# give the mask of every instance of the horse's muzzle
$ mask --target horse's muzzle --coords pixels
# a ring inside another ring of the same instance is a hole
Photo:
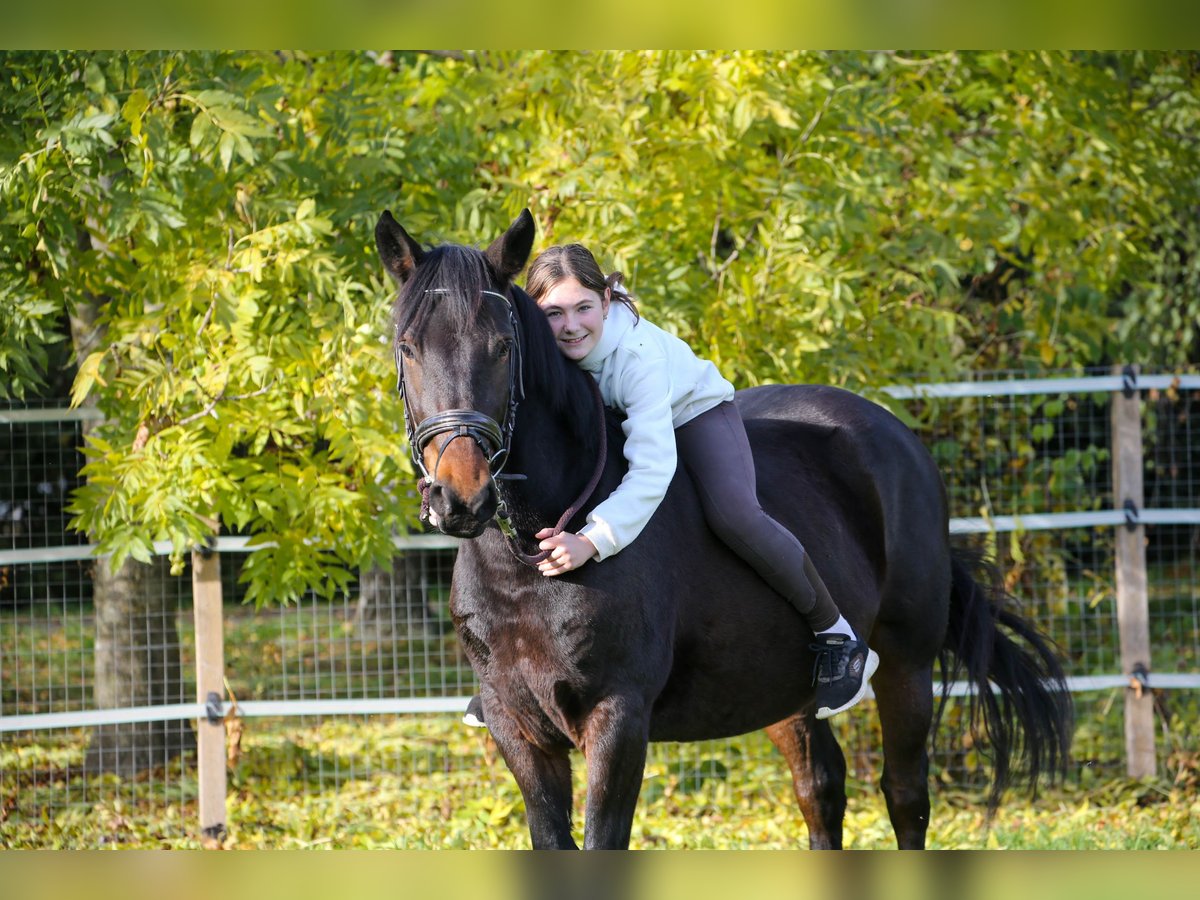
[[[497,493],[493,484],[489,480],[472,498],[464,499],[449,485],[434,481],[429,491],[430,522],[442,532],[453,537],[470,538],[479,536],[496,513],[498,502]]]

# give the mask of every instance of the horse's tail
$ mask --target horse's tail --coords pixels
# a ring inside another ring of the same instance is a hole
[[[943,692],[938,718],[945,703],[948,684],[964,673],[970,687],[967,711],[972,737],[990,747],[993,774],[988,813],[995,811],[1011,778],[1011,763],[1023,764],[1034,796],[1043,773],[1052,780],[1067,769],[1073,725],[1073,705],[1053,642],[1006,605],[1013,599],[1005,591],[998,571],[979,551],[957,548],[952,551],[952,592],[947,636],[940,655]]]

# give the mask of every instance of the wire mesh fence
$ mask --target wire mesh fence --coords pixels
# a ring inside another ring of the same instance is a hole
[[[72,491],[81,484],[79,473],[84,461],[81,450],[84,420],[80,418],[45,420],[31,417],[37,409],[8,410],[0,409],[0,454],[0,547],[11,549],[86,544],[86,537],[70,529],[67,508]],[[0,581],[0,603],[6,594],[20,589]],[[11,579],[21,573],[8,572],[6,577]]]
[[[87,712],[103,708],[162,708],[195,700],[195,641],[189,573],[172,577],[161,562],[121,575],[92,560],[14,561],[19,550],[77,544],[60,509],[66,496],[37,466],[40,453],[72,488],[78,467],[79,422],[0,424],[0,469],[8,512],[0,559],[0,717]],[[479,804],[481,828],[502,804],[516,802],[515,787],[485,735],[457,727],[457,715],[239,715],[236,704],[225,720],[230,826],[270,847],[284,842],[287,829],[336,818],[339,830],[384,838],[383,821],[399,816],[427,822],[449,819],[445,805]],[[474,691],[474,678],[453,633],[447,605],[454,549],[416,549],[398,554],[391,569],[365,572],[346,595],[330,601],[311,596],[292,606],[257,611],[241,603],[238,554],[222,553],[226,695],[234,704],[390,698],[464,698]],[[147,721],[0,731],[0,844],[77,846],[97,817],[111,824],[112,840],[171,844],[196,831],[195,727],[186,714]],[[952,518],[983,520],[1120,509],[1111,479],[1110,393],[1054,390],[1013,396],[924,397],[898,401],[944,472]],[[1121,674],[1113,537],[1124,524],[1066,528],[1023,527],[1019,524],[956,538],[985,544],[1022,611],[1061,645],[1070,677]],[[1200,584],[1195,576],[1200,543],[1200,516],[1191,520],[1142,525],[1146,538],[1153,673],[1200,673]],[[1146,509],[1194,512],[1200,508],[1200,420],[1195,389],[1142,390]],[[652,748],[641,804],[669,803],[673,792],[722,784],[734,767],[753,768],[765,804],[790,794],[787,769],[762,734],[731,740]],[[1126,686],[1078,693],[1074,764],[1079,779],[1119,773],[1124,769],[1123,709]],[[951,700],[934,741],[934,779],[940,785],[978,785],[986,779],[987,758],[966,736],[962,702]],[[1196,689],[1155,692],[1162,764],[1195,745]],[[874,783],[880,774],[879,737],[869,700],[860,711],[834,720],[854,779]],[[138,600],[126,605],[96,602],[109,578],[131,578]],[[432,834],[454,846],[444,832],[416,829],[391,844],[422,847]],[[38,506],[26,483],[48,499]]]

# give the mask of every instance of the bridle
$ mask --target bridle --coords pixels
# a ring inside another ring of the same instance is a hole
[[[401,396],[407,437],[413,462],[419,468],[426,483],[433,483],[442,457],[451,443],[459,437],[471,437],[484,453],[492,480],[500,477],[510,453],[517,408],[524,395],[520,334],[513,304],[505,294],[483,289],[482,294],[498,297],[505,302],[513,337],[513,344],[509,354],[508,402],[503,421],[499,423],[489,416],[476,410],[456,408],[436,413],[416,424],[407,395],[404,371],[404,356],[400,343],[396,347],[397,389]],[[434,438],[450,431],[452,436],[441,445],[432,474],[425,465],[422,452]],[[450,293],[446,288],[433,288],[424,293]]]
[[[401,344],[396,345],[397,389],[401,396],[407,440],[414,464],[421,471],[422,518],[429,518],[429,490],[434,481],[442,457],[451,443],[461,437],[470,437],[479,446],[488,462],[489,477],[498,500],[494,518],[514,556],[528,565],[535,566],[549,556],[548,550],[530,556],[519,549],[516,531],[498,485],[497,480],[524,480],[527,475],[503,473],[510,454],[518,404],[525,398],[523,375],[521,336],[513,303],[509,295],[482,289],[481,294],[497,297],[505,302],[513,338],[509,356],[508,401],[503,421],[498,423],[491,417],[477,410],[454,408],[435,413],[416,423],[407,395]],[[587,501],[598,484],[606,463],[606,438],[603,400],[595,380],[589,376],[587,380],[591,386],[599,414],[600,440],[597,463],[592,477],[575,503],[563,513],[553,531],[559,534]],[[440,447],[432,474],[424,464],[423,451],[436,436],[448,432],[452,435]],[[424,293],[450,293],[447,288],[431,288]]]

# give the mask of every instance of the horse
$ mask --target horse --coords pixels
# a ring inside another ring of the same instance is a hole
[[[452,243],[424,248],[385,210],[374,231],[380,260],[398,288],[393,308],[394,351],[410,453],[422,476],[430,523],[462,541],[454,566],[450,602],[453,624],[478,679],[488,728],[523,797],[533,848],[573,848],[571,749],[580,750],[586,763],[585,849],[628,848],[649,742],[718,739],[763,729],[787,761],[812,848],[841,848],[845,800],[845,759],[828,722],[814,718],[812,632],[798,613],[708,529],[694,487],[681,467],[641,536],[618,554],[551,578],[538,573],[534,534],[552,522],[577,531],[591,508],[618,485],[625,471],[620,421],[603,408],[593,378],[559,353],[544,315],[514,280],[530,257],[536,227],[527,209],[484,250]],[[970,727],[992,746],[992,811],[1010,779],[1010,762],[1024,763],[1034,792],[1041,776],[1064,770],[1071,736],[1071,705],[1053,643],[1006,605],[968,554],[950,547],[946,493],[939,471],[919,439],[890,412],[863,397],[831,386],[771,385],[740,391],[735,398],[752,444],[762,507],[802,540],[843,613],[881,658],[873,684],[883,739],[882,789],[899,848],[924,848],[930,812],[928,744],[935,721],[934,662],[940,661],[943,687],[964,672],[972,685]]]

